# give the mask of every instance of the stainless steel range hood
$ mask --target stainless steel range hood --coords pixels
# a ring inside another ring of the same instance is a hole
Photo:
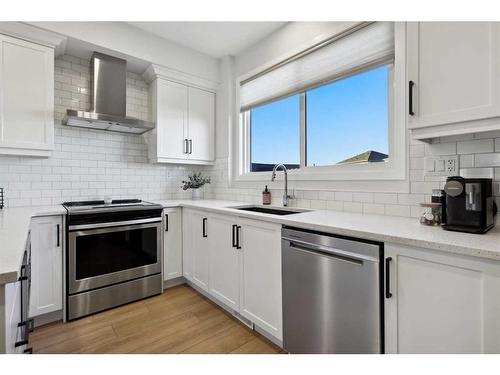
[[[141,134],[147,131],[154,129],[154,123],[126,116],[126,61],[122,59],[117,58],[96,52],[94,52],[91,59],[90,76],[90,96],[91,106],[89,111],[83,111],[67,109],[66,115],[63,121],[64,125],[125,133]]]

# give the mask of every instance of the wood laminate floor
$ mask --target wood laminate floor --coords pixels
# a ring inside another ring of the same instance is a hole
[[[209,353],[220,354],[224,353],[253,354],[281,353],[281,349],[259,334],[249,329],[219,307],[187,285],[181,285],[167,290],[161,295],[110,310],[69,323],[57,322],[37,328],[30,336],[30,342],[35,353],[198,353]]]

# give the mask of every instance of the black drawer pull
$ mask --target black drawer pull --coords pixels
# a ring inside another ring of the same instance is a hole
[[[390,291],[390,264],[392,260],[392,257],[387,257],[385,261],[385,277],[386,275],[385,284],[385,295],[386,299],[388,299],[392,297],[392,293]]]
[[[203,236],[204,238],[208,237],[207,235],[206,228],[207,218],[203,218],[202,225],[203,223]]]
[[[233,248],[237,248],[236,236],[237,226],[235,223],[233,226],[232,224],[232,246]]]
[[[241,226],[237,226],[236,231],[236,249],[240,249],[242,248],[240,244],[240,234]]]
[[[57,224],[57,245],[55,246],[60,247],[60,224]]]
[[[28,344],[28,340],[20,340],[22,341],[18,341],[15,343],[15,347],[17,347],[21,346],[26,345]]]
[[[31,347],[26,349],[22,352],[25,354],[33,354],[33,348]]]
[[[168,214],[165,214],[165,232],[168,232],[169,228],[169,218]]]
[[[413,87],[415,84],[414,82],[410,80],[409,83],[409,89],[408,87],[409,93],[409,114],[410,116],[414,116],[415,114],[413,110]]]

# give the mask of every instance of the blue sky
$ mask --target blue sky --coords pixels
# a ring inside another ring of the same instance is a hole
[[[387,94],[388,66],[378,68],[307,92],[307,137],[308,165],[330,165],[368,150],[373,150],[388,154],[388,99]],[[252,142],[251,153],[253,163],[276,163],[281,162],[298,164],[300,160],[299,96],[293,96],[252,110]]]

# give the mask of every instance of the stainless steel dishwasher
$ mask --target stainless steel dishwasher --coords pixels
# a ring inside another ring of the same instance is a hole
[[[384,273],[381,267],[382,246],[375,244],[337,237],[327,234],[313,232],[284,227],[282,231],[283,324],[283,346],[290,353],[379,353],[383,351],[382,319],[383,315],[380,275]]]

